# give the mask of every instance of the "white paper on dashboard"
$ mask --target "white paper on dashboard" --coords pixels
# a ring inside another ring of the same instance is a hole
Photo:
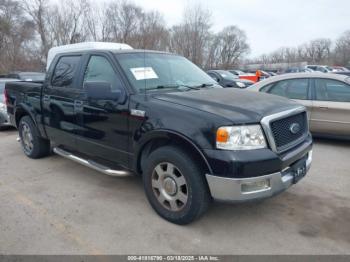
[[[155,72],[152,67],[140,67],[138,68],[131,68],[130,70],[137,81],[138,80],[153,79],[157,79],[158,77],[156,73]]]

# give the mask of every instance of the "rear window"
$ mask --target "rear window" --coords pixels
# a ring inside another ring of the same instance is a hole
[[[44,81],[45,77],[45,74],[44,73],[40,74],[41,73],[33,74],[28,73],[24,73],[20,74],[20,76],[21,80],[30,81]]]
[[[56,65],[51,82],[52,86],[59,87],[72,87],[73,82],[75,75],[76,72],[78,68],[81,56],[65,56],[61,57]]]

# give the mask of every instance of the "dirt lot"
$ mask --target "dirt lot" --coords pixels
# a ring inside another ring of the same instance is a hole
[[[14,129],[0,133],[0,254],[186,254],[337,254],[350,254],[350,142],[323,140],[316,140],[314,148],[314,161],[310,172],[304,180],[280,195],[259,203],[237,204],[213,204],[208,213],[200,220],[188,226],[178,226],[171,224],[157,216],[150,207],[145,197],[140,179],[134,177],[122,178],[112,178],[55,155],[41,160],[31,160],[25,157],[16,141],[17,133]]]

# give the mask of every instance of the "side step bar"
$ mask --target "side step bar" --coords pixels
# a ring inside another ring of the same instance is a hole
[[[100,164],[93,161],[84,159],[73,154],[60,148],[54,146],[53,151],[53,152],[63,157],[71,160],[78,163],[110,176],[119,177],[125,177],[130,175],[132,174],[128,171],[124,170],[114,170]]]

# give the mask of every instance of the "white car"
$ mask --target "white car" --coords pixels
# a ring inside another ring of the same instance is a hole
[[[7,108],[6,108],[4,92],[5,87],[5,83],[8,82],[15,81],[19,81],[18,79],[2,78],[0,78],[0,129],[5,128],[3,127],[11,126],[7,112]]]
[[[310,69],[311,69],[311,70],[325,73],[329,73],[334,72],[334,69],[332,67],[324,65],[308,65],[304,67]]]

